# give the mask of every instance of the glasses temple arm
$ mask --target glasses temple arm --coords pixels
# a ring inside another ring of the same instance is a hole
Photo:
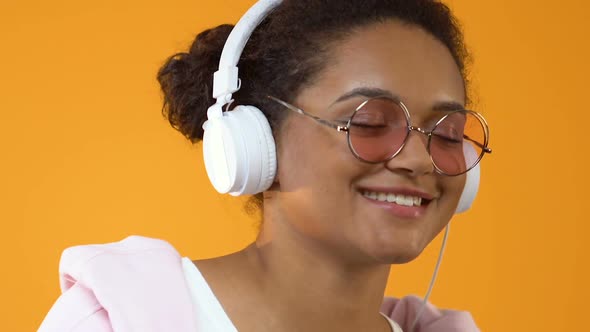
[[[485,153],[492,153],[492,149],[491,149],[486,146],[485,146],[479,142],[473,139],[466,135],[463,135],[464,139],[468,140],[468,141],[472,142],[478,146],[478,147],[482,148]]]
[[[324,119],[318,117],[308,113],[296,107],[277,98],[270,96],[267,97],[277,102],[285,107],[290,110],[302,115],[309,117],[319,123],[328,127],[339,130],[343,130],[343,127]]]

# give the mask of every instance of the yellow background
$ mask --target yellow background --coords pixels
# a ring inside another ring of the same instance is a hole
[[[217,195],[206,181],[200,146],[192,146],[173,130],[160,115],[161,98],[154,76],[166,57],[187,47],[197,31],[225,22],[235,22],[254,1],[250,0],[86,1],[59,0],[51,1],[3,1],[0,5],[0,136],[1,306],[3,331],[35,331],[59,293],[57,271],[60,252],[72,244],[112,242],[134,233],[167,239],[185,255],[194,258],[215,256],[241,248],[255,236],[255,220],[243,215],[242,201]],[[545,1],[531,0],[454,0],[450,3],[465,26],[467,39],[476,59],[472,72],[477,109],[487,117],[492,129],[493,156],[484,158],[481,191],[473,210],[456,218],[432,301],[440,306],[471,310],[483,331],[586,331],[590,247],[586,192],[589,186],[587,171],[589,108],[588,2],[580,0]],[[440,242],[440,236],[416,262],[393,268],[387,291],[388,295],[425,294]]]

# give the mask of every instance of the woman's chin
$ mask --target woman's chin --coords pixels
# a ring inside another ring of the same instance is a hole
[[[396,256],[391,256],[388,262],[388,264],[405,264],[410,262],[416,259],[420,254],[420,252],[416,252],[418,253],[407,253],[399,254]]]
[[[402,240],[387,244],[383,243],[378,247],[371,248],[370,252],[371,252],[370,256],[374,257],[378,261],[384,264],[404,264],[415,260],[423,251],[426,247],[419,241],[405,241]]]

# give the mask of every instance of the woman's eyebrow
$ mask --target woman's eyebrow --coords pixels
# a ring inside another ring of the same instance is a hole
[[[454,111],[465,110],[465,106],[461,103],[452,101],[447,101],[443,102],[439,102],[434,105],[432,109],[435,111],[439,111],[446,112]]]
[[[368,98],[383,97],[387,97],[392,99],[396,101],[400,100],[398,96],[389,91],[380,88],[372,87],[358,87],[344,94],[334,101],[331,105],[348,100],[352,98],[361,96]]]

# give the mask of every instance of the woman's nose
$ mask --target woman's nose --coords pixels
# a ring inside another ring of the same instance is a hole
[[[432,160],[428,151],[428,136],[419,128],[412,127],[401,151],[392,159],[386,162],[386,167],[392,171],[405,173],[412,177],[433,173],[435,169]]]

